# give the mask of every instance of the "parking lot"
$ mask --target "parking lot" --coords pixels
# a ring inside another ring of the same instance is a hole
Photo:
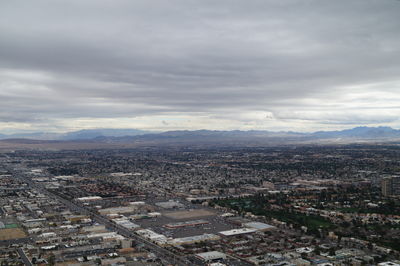
[[[144,228],[150,229],[158,233],[166,235],[167,237],[178,238],[204,234],[207,233],[211,233],[215,234],[221,231],[232,229],[238,227],[237,226],[227,223],[225,219],[219,216],[219,214],[214,210],[206,208],[194,208],[192,209],[191,203],[186,206],[191,209],[185,209],[170,211],[172,210],[162,211],[162,216],[154,218],[134,221]],[[200,219],[208,221],[210,223],[200,225],[183,227],[171,229],[164,227],[165,224],[187,221],[197,220]]]

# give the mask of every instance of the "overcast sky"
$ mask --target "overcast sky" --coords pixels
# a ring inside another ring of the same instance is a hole
[[[348,128],[359,125],[400,127],[400,1],[396,0],[199,0],[140,0],[62,0],[34,1],[2,0],[0,6],[0,132],[11,132],[20,130],[61,131],[101,127],[158,130],[194,129],[254,129],[308,131]]]

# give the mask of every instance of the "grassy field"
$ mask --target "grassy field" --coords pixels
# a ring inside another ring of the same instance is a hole
[[[7,229],[14,228],[18,228],[18,225],[16,224],[6,224],[5,227]]]

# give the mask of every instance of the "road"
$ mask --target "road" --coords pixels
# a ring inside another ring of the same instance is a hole
[[[26,244],[31,243],[33,242],[31,238],[27,237],[26,238],[22,238],[6,240],[1,240],[0,243],[0,247],[3,246],[9,246],[15,244],[17,245],[22,244]]]
[[[23,262],[26,266],[33,266],[33,264],[31,262],[27,257],[25,253],[22,248],[18,248],[17,251]]]
[[[104,224],[108,228],[113,230],[124,237],[132,239],[139,243],[143,244],[146,249],[155,254],[164,262],[167,264],[178,265],[193,265],[193,262],[190,261],[183,257],[179,256],[174,253],[159,246],[135,234],[129,230],[94,212],[90,210],[83,206],[79,205],[52,192],[48,190],[42,185],[31,180],[31,178],[25,173],[9,167],[5,167],[9,172],[13,174],[13,176],[20,179],[31,187],[46,195],[51,198],[53,198],[65,205],[71,210],[90,217],[95,221],[100,224]]]

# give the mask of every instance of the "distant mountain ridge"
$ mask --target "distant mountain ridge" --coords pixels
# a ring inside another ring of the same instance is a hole
[[[230,131],[214,131],[210,130],[182,131],[169,131],[157,134],[145,135],[130,137],[130,141],[158,141],[195,142],[233,142],[237,141],[245,143],[261,143],[270,141],[279,143],[292,142],[310,142],[324,140],[333,140],[331,141],[346,140],[352,141],[357,140],[368,140],[372,141],[377,140],[400,140],[400,131],[389,127],[358,127],[339,131],[320,131],[312,133],[286,132],[278,132],[257,130],[245,131],[236,130]],[[119,141],[116,137],[114,141]]]
[[[146,131],[135,129],[109,129],[106,128],[102,129],[91,129],[81,130],[67,133],[61,138],[64,140],[70,140],[81,139],[79,140],[88,139],[93,139],[95,138],[104,136],[105,137],[115,137],[134,136],[147,134],[151,133],[150,131]]]
[[[0,133],[0,139],[25,139],[48,140],[87,140],[94,139],[100,137],[113,137],[134,136],[146,134],[150,134],[152,132],[136,129],[118,129],[102,128],[97,129],[87,129],[76,131],[69,132],[65,133],[56,133],[38,132],[24,133],[8,134],[10,135]]]
[[[83,141],[103,143],[146,143],[155,144],[159,143],[164,144],[168,143],[173,144],[197,143],[198,144],[207,143],[211,144],[216,143],[223,143],[227,144],[234,143],[252,144],[275,143],[317,142],[329,140],[333,142],[344,141],[353,141],[400,140],[400,130],[394,129],[390,127],[358,127],[354,128],[337,131],[319,131],[311,133],[287,132],[278,132],[259,130],[242,131],[238,130],[225,131],[209,130],[196,130],[192,131],[188,130],[168,131],[159,133],[146,131],[135,129],[91,129],[75,131],[62,134],[48,133],[41,132],[20,134],[8,135],[0,134],[0,139],[27,139],[57,141]]]
[[[383,138],[400,137],[400,130],[397,130],[390,127],[355,127],[357,128],[348,129],[340,131],[321,131],[311,134],[317,137],[331,137],[336,138],[340,137],[345,138]]]

